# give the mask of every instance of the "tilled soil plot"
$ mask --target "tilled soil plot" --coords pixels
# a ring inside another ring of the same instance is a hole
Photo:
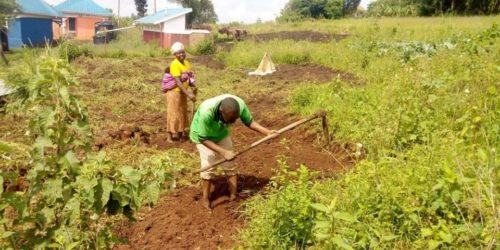
[[[278,168],[277,158],[284,158],[292,169],[304,164],[314,171],[318,171],[321,177],[331,176],[354,163],[352,159],[344,154],[334,154],[314,146],[317,135],[308,133],[302,128],[283,135],[284,140],[276,139],[249,152],[237,158],[235,162],[240,172],[239,181],[239,188],[240,198],[233,202],[228,202],[225,179],[221,178],[217,180],[215,190],[212,194],[212,199],[215,206],[211,214],[199,203],[201,192],[196,185],[178,190],[171,195],[163,197],[157,206],[150,211],[145,213],[140,221],[135,224],[126,223],[119,228],[119,234],[129,239],[129,245],[122,245],[116,249],[215,249],[219,248],[226,249],[234,246],[237,242],[234,237],[238,229],[245,225],[246,220],[243,216],[244,201],[252,195],[261,191],[268,182],[274,170]],[[261,137],[258,134],[239,124],[232,129],[232,138],[238,150]],[[266,106],[258,107],[250,105],[256,119],[264,119],[265,110],[272,109]],[[284,116],[274,126],[278,129],[298,118]],[[269,126],[268,122],[263,123]]]
[[[310,31],[281,31],[283,32],[267,33],[257,34],[249,36],[249,38],[254,40],[258,42],[261,42],[278,39],[281,40],[291,40],[298,41],[307,40],[313,42],[327,42],[333,39],[339,41],[346,38],[349,34],[333,34],[325,33]]]
[[[213,58],[212,56],[206,55],[200,55],[198,56],[194,56],[189,58],[189,59],[191,63],[200,64],[212,69],[220,70],[225,68],[225,66],[224,62],[221,61]]]
[[[330,68],[324,66],[313,64],[302,64],[298,65],[277,65],[277,71],[272,74],[264,76],[251,76],[261,80],[274,81],[278,81],[282,82],[286,84],[291,83],[305,82],[314,83],[324,83],[338,77],[341,80],[347,83],[354,84],[360,84],[361,80],[355,75],[351,73],[338,70],[333,70]]]
[[[227,199],[227,188],[225,178],[221,177],[216,181],[216,187],[212,195],[214,209],[210,214],[200,203],[201,192],[197,184],[177,190],[172,194],[163,197],[155,208],[141,212],[139,221],[134,224],[126,221],[118,227],[117,231],[119,235],[129,240],[128,244],[117,246],[116,249],[228,249],[238,244],[236,237],[238,229],[243,228],[247,220],[243,215],[244,201],[253,195],[262,191],[275,171],[279,166],[278,159],[284,159],[293,170],[302,164],[319,173],[319,178],[330,177],[353,165],[355,160],[349,156],[348,150],[336,145],[337,150],[333,151],[321,147],[321,126],[319,121],[315,121],[286,133],[280,137],[251,150],[237,158],[235,162],[239,170],[239,199],[230,203]],[[277,108],[283,105],[286,99],[286,82],[284,78],[276,81],[272,88],[276,90],[267,96],[255,96],[246,100],[248,105],[256,120],[271,128],[278,129],[301,118],[298,115],[276,112]],[[250,130],[238,122],[232,129],[231,134],[236,150],[241,149],[262,137],[257,133]],[[182,142],[175,145],[191,152],[195,150],[194,146],[188,142]],[[310,79],[319,82],[329,79]],[[330,79],[336,75],[331,72]]]

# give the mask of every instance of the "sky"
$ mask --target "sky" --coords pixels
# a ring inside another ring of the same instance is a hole
[[[234,21],[249,23],[255,23],[259,18],[263,21],[270,21],[275,19],[288,1],[289,0],[212,0],[216,14],[217,13],[220,23],[226,23]],[[120,16],[129,16],[134,13],[136,13],[134,0],[121,0]],[[114,14],[118,14],[118,0],[93,0],[103,7],[112,9]],[[156,0],[156,6],[157,10],[175,6],[175,4],[170,3],[166,0]],[[154,0],[148,0],[148,13],[154,13]],[[54,5],[62,2],[65,0],[45,0],[50,4]],[[374,0],[362,0],[360,5],[366,8],[367,5]]]

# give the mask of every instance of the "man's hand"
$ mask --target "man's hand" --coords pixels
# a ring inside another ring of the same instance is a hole
[[[227,160],[229,161],[234,159],[236,157],[236,153],[234,151],[230,150],[226,150],[223,154],[223,157]]]

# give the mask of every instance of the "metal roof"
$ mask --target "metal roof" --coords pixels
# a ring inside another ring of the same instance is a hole
[[[68,13],[83,14],[101,16],[113,16],[112,12],[109,10],[104,8],[92,0],[67,0],[59,4],[54,7],[57,11],[64,13]]]
[[[20,13],[23,14],[30,14],[43,16],[54,17],[60,16],[58,12],[51,6],[49,4],[42,0],[15,0],[16,4],[20,7]]]
[[[143,17],[135,21],[136,24],[151,24],[155,25],[172,19],[189,13],[193,11],[192,10],[191,8],[176,8],[174,9],[166,9],[159,11],[155,14]]]

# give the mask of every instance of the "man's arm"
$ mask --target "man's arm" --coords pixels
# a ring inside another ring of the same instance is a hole
[[[208,140],[202,140],[201,143],[202,144],[212,150],[222,155],[227,160],[231,160],[235,158],[236,156],[235,152],[231,150],[227,150],[223,148],[217,144],[212,141]]]
[[[277,132],[276,130],[270,130],[264,127],[255,121],[252,121],[250,125],[248,127],[252,129],[253,130],[265,135],[269,135],[273,134]]]

